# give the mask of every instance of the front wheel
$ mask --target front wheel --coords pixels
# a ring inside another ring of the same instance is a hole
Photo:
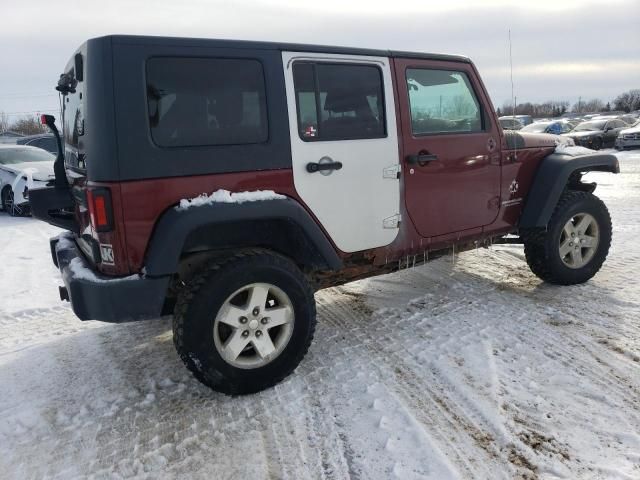
[[[1,197],[2,207],[10,216],[14,217],[23,216],[25,213],[25,208],[15,204],[14,199],[14,193],[11,187],[7,186],[2,190]]]
[[[248,394],[271,387],[293,372],[308,350],[314,334],[316,319],[315,303],[313,293],[304,276],[294,263],[280,255],[265,251],[251,251],[240,253],[212,264],[187,282],[177,301],[173,324],[174,344],[182,360],[196,378],[214,390],[229,394]]]
[[[529,231],[522,232],[524,243],[526,260],[533,273],[543,280],[549,283],[567,285],[583,283],[590,279],[598,272],[606,258],[610,247],[612,232],[610,215],[604,203],[597,197],[591,193],[576,191],[567,191],[561,198],[548,224],[546,231]]]

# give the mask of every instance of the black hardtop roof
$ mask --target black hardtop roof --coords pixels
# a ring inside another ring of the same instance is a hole
[[[271,42],[240,40],[195,38],[152,36],[120,35],[111,35],[94,39],[95,40],[110,40],[115,44],[179,46],[234,48],[308,52],[389,57],[396,57],[450,61],[466,63],[472,63],[468,57],[457,55],[398,51],[392,50],[383,50],[334,46]]]

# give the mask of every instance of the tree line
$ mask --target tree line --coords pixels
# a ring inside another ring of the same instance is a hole
[[[25,135],[31,135],[43,133],[48,133],[48,128],[40,123],[39,117],[31,116],[25,116],[14,121],[11,121],[9,115],[3,112],[0,112],[0,133],[6,131],[11,131]]]
[[[582,113],[590,113],[614,111],[621,111],[628,112],[640,110],[640,89],[633,89],[619,95],[611,102],[606,103],[599,99],[592,99],[585,101],[580,100],[572,105],[566,101],[555,101],[551,100],[541,103],[536,103],[526,102],[517,104],[514,113],[513,105],[506,101],[502,107],[497,109],[498,115],[530,115],[533,117],[558,117],[567,112]]]

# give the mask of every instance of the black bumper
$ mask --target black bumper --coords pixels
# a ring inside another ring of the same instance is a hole
[[[168,276],[151,278],[138,275],[121,278],[104,276],[92,270],[75,243],[73,235],[66,233],[50,239],[51,251],[54,263],[60,270],[73,311],[82,320],[97,320],[116,323],[155,318],[160,317],[165,299],[169,280]]]

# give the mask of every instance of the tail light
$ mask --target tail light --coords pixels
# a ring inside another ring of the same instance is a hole
[[[92,188],[87,190],[87,201],[91,224],[93,228],[96,232],[107,232],[113,230],[113,212],[110,192],[109,188]]]

